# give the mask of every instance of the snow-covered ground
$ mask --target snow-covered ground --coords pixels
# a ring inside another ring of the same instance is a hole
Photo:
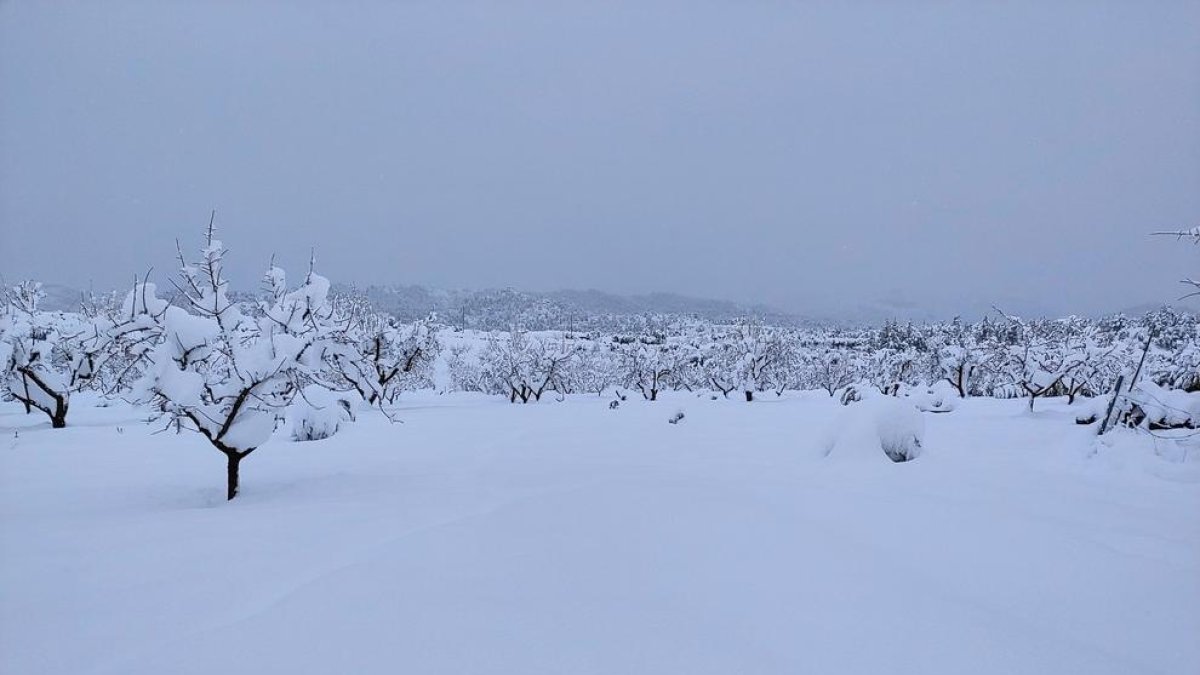
[[[128,407],[92,408],[78,402],[70,429],[54,430],[10,404],[0,405],[0,672],[17,674],[308,673],[1090,673],[1200,673],[1200,475],[1199,450],[1120,431],[1099,447],[1062,401],[1041,401],[1032,415],[1023,401],[969,400],[950,414],[925,414],[926,438],[918,460],[898,465],[875,455],[822,456],[827,427],[846,413],[827,396],[806,394],[746,403],[672,394],[657,403],[629,400],[616,411],[594,396],[520,407],[496,398],[428,393],[407,396],[394,424],[370,412],[330,440],[297,444],[279,436],[245,461],[240,498],[224,502],[224,458],[194,434],[155,433]],[[687,416],[674,426],[666,420],[681,408]]]

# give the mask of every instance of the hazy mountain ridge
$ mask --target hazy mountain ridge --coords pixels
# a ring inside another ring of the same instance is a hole
[[[625,295],[593,289],[564,289],[542,292],[511,289],[444,289],[418,285],[357,285],[334,283],[335,291],[361,293],[375,308],[408,322],[435,314],[447,325],[483,330],[507,330],[515,326],[529,330],[553,330],[558,329],[616,331],[642,330],[678,319],[699,319],[714,323],[725,323],[748,316],[773,326],[877,326],[887,321],[938,322],[958,316],[971,321],[995,311],[993,307],[1027,317],[1053,317],[1061,315],[1041,306],[1011,298],[995,302],[973,301],[960,303],[955,309],[943,310],[892,297],[817,312],[790,312],[763,304],[750,304],[664,292]],[[77,311],[86,292],[65,285],[46,283],[42,308],[51,311]],[[1139,316],[1169,304],[1184,313],[1195,313],[1195,308],[1186,304],[1165,302],[1141,304],[1110,313]],[[256,297],[256,292],[237,291],[233,295],[246,300]]]
[[[665,293],[622,295],[596,290],[560,290],[545,292],[520,291],[513,289],[455,290],[433,289],[422,286],[368,286],[363,288],[338,284],[338,290],[355,290],[364,294],[376,309],[389,313],[402,320],[414,320],[436,313],[444,323],[460,327],[487,330],[505,330],[515,326],[531,330],[567,329],[588,330],[631,328],[669,317],[692,317],[714,322],[726,322],[751,315],[764,322],[779,325],[812,324],[813,320],[763,305],[743,305],[735,302]]]

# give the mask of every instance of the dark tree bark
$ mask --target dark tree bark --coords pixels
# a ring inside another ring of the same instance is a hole
[[[226,447],[217,447],[227,456],[227,500],[233,500],[238,494],[239,490],[240,464],[255,448],[242,451]]]
[[[240,392],[232,406],[220,430],[215,433],[208,427],[204,425],[195,412],[186,409],[183,414],[192,421],[198,431],[219,451],[227,457],[227,500],[232,500],[237,496],[239,489],[240,462],[257,448],[239,449],[226,444],[221,440],[232,427],[234,421],[253,390],[258,383],[254,383]]]
[[[25,394],[25,397],[20,399],[24,406],[25,414],[31,414],[32,410],[32,406],[30,400],[28,378],[22,375],[22,383]]]
[[[22,376],[25,394],[14,396],[25,405],[27,412],[32,408],[36,408],[46,414],[51,420],[52,428],[59,429],[66,427],[66,420],[69,404],[68,394],[57,392],[32,370],[27,368],[18,369]],[[53,408],[47,406],[38,401],[29,391],[30,382],[53,401]]]
[[[227,452],[227,500],[232,500],[237,496],[239,485],[239,479],[240,463],[244,456],[236,452]]]
[[[657,382],[648,387],[645,386],[639,381],[636,386],[642,392],[644,400],[652,401],[656,401],[658,393]]]
[[[965,375],[963,366],[959,366],[955,369],[953,378],[949,377],[945,378],[957,391],[961,399],[962,398],[966,398],[965,389]]]
[[[745,400],[748,402],[752,402],[753,400],[753,392],[750,390],[745,390],[744,392],[745,396]]]
[[[66,428],[67,405],[64,399],[57,397],[55,410],[51,417],[52,428],[57,429]]]

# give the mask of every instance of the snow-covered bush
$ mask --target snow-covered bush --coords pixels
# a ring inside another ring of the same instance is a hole
[[[847,406],[835,421],[834,426],[827,434],[823,444],[825,455],[837,458],[863,458],[872,459],[884,456],[896,463],[910,461],[918,457],[922,452],[924,436],[924,419],[914,406],[903,398],[887,396],[871,396],[854,405]]]
[[[324,387],[313,385],[304,388],[288,408],[286,415],[292,439],[298,441],[309,441],[326,439],[337,433],[343,424],[354,421],[353,405],[349,397],[339,392],[334,392]]]
[[[1184,341],[1172,352],[1163,354],[1164,358],[1156,359],[1156,367],[1152,365],[1150,376],[1152,380],[1164,386],[1192,392],[1200,391],[1200,325],[1197,325],[1191,339]]]

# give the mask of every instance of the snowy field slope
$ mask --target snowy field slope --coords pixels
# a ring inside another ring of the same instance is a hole
[[[771,396],[753,404],[679,395],[654,403],[630,400],[614,411],[596,396],[524,406],[468,395],[414,394],[399,407],[400,425],[368,412],[332,440],[296,444],[279,436],[244,462],[241,497],[224,502],[224,458],[195,434],[156,434],[129,407],[77,408],[72,427],[58,432],[6,403],[0,410],[0,672],[17,674],[308,673],[1200,673],[1200,464],[1155,456],[1152,438],[1121,431],[1099,450],[1062,401],[1048,401],[1031,415],[1024,401],[969,400],[951,414],[926,415],[924,452],[912,463],[822,456],[820,437],[843,410],[825,395]],[[665,420],[680,408],[687,417],[675,426]]]

